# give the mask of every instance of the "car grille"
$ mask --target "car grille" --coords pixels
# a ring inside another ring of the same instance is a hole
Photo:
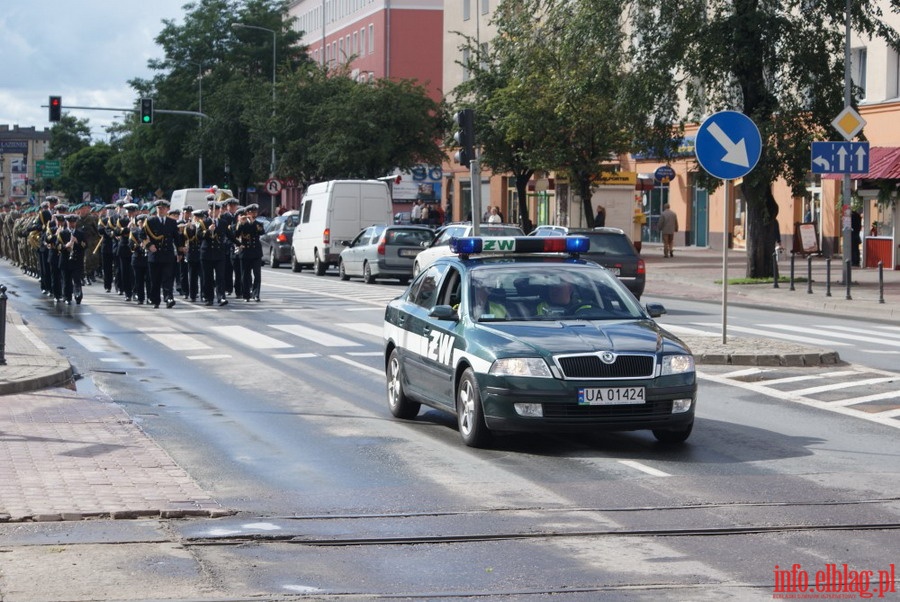
[[[544,418],[552,420],[580,421],[601,420],[605,422],[626,421],[637,419],[644,419],[665,418],[672,415],[672,400],[661,400],[633,405],[592,405],[588,406],[575,404],[542,404]]]
[[[655,356],[649,355],[617,355],[613,363],[608,364],[601,361],[599,355],[566,356],[557,359],[566,379],[596,379],[633,378],[648,378],[654,376]]]

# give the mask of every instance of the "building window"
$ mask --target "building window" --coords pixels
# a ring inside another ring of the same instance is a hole
[[[353,32],[352,45],[352,54],[356,56],[359,52],[358,42],[359,42],[358,38],[358,34],[357,32]]]
[[[471,16],[470,0],[463,0],[463,20],[466,21],[470,20]]]
[[[900,97],[900,54],[895,50],[888,48],[887,50],[888,54],[887,58],[886,97],[888,99]]]
[[[369,54],[375,53],[374,25],[375,24],[369,24],[368,29],[368,50]]]
[[[853,83],[860,89],[860,99],[866,99],[866,81],[867,59],[867,48],[857,48],[851,50],[851,70]]]
[[[486,16],[489,12],[489,0],[480,0],[481,8],[481,14]]]
[[[366,51],[366,33],[365,28],[361,28],[359,32],[360,41],[359,50],[359,55],[364,55]]]
[[[468,48],[464,48],[462,52],[462,60],[463,74],[462,81],[468,81],[470,77],[470,71],[469,67],[470,57],[470,51]]]

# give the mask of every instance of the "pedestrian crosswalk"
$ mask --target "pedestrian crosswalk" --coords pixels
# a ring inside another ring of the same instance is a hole
[[[783,340],[803,344],[841,348],[855,347],[862,351],[877,350],[878,353],[900,354],[900,327],[891,325],[869,324],[864,327],[855,327],[827,324],[818,325],[814,328],[788,323],[762,323],[752,327],[728,324],[727,332],[737,335],[742,335]],[[704,322],[692,322],[685,324],[670,324],[660,322],[662,326],[674,334],[681,336],[721,336],[722,323]]]

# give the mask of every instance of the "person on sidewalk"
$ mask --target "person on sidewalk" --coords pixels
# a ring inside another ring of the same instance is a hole
[[[663,205],[663,210],[658,220],[658,227],[663,243],[664,257],[674,257],[674,233],[679,231],[677,215],[670,209],[670,205],[667,203]]]
[[[606,219],[606,209],[602,204],[598,204],[596,214],[594,218],[594,227],[605,227]]]

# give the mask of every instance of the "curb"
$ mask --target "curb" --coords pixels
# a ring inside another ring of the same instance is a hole
[[[5,352],[6,365],[0,368],[0,395],[24,393],[49,388],[69,386],[75,380],[74,370],[69,361],[48,346],[30,330],[19,314],[7,306],[7,328],[13,328],[19,331],[12,336],[19,336],[25,339],[19,349],[10,351],[8,344]],[[33,351],[33,353],[23,352],[21,346]],[[7,341],[10,334],[7,330]]]

